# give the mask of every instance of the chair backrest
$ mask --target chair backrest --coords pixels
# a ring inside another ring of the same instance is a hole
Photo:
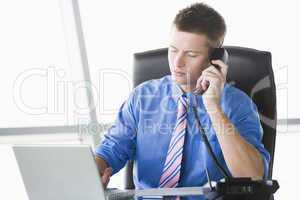
[[[228,52],[229,56],[228,62],[229,68],[228,70],[227,81],[243,91],[254,101],[257,106],[259,113],[262,126],[264,132],[263,141],[264,146],[269,152],[271,156],[271,161],[270,161],[268,178],[272,177],[276,132],[277,117],[276,108],[276,91],[271,61],[271,53],[248,48],[231,46],[224,46]],[[134,54],[134,70],[133,79],[134,87],[147,80],[160,78],[166,75],[170,74],[167,56],[167,48],[159,49]],[[134,188],[132,177],[133,162],[129,161],[126,167],[125,186],[128,190]]]

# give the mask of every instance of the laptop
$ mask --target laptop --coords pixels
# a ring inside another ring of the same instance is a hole
[[[132,199],[136,196],[151,197],[157,197],[178,195],[182,196],[195,195],[200,195],[204,192],[203,188],[199,187],[156,189],[134,190],[120,190],[116,189],[104,190],[98,171],[92,150],[89,145],[16,145],[9,148],[15,158],[13,159],[16,163],[15,168],[9,171],[14,174],[20,174],[22,181],[21,185],[25,188],[26,198],[16,198],[27,200],[106,200],[104,199],[115,200]]]
[[[133,191],[126,191],[120,190],[105,192],[103,188],[91,148],[86,145],[17,145],[11,147],[17,164],[16,170],[18,168],[23,183],[27,197],[21,199],[36,200],[100,200],[116,198],[121,199],[132,197],[134,196]]]

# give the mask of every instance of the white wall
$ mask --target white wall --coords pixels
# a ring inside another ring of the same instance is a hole
[[[165,0],[167,1],[130,1],[130,3],[119,1],[98,1],[94,2],[86,1],[80,1],[80,2],[89,58],[91,69],[94,75],[93,79],[97,84],[98,71],[104,68],[108,69],[118,70],[123,74],[124,72],[128,73],[128,79],[131,78],[132,67],[131,63],[132,59],[132,53],[136,52],[164,47],[168,46],[168,37],[170,24],[177,11],[195,1]],[[225,45],[232,45],[243,46],[272,52],[273,67],[277,84],[278,104],[278,118],[300,118],[300,113],[297,104],[300,98],[297,94],[297,79],[300,71],[297,65],[297,48],[300,44],[299,34],[300,29],[296,21],[299,16],[296,9],[297,7],[295,1],[260,1],[256,0],[250,1],[237,1],[229,0],[225,1],[205,1],[210,5],[216,8],[224,17],[226,21],[228,29],[227,35],[225,39]],[[105,100],[104,109],[117,108],[121,101],[126,98],[126,93],[130,87],[127,83],[124,76],[119,76],[120,84],[113,84],[116,80],[108,80],[104,82],[104,88],[114,87],[112,91],[105,90]],[[113,96],[116,91],[121,92],[122,97],[111,101],[110,96]],[[106,115],[101,118],[109,117]]]

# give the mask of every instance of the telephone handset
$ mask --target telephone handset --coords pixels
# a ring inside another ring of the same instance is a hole
[[[209,59],[210,63],[218,69],[220,70],[219,66],[211,63],[212,60],[221,60],[226,64],[228,60],[228,53],[225,48],[219,47],[221,48],[214,48],[214,49],[211,54]]]
[[[220,70],[220,66],[216,65],[217,64],[212,64],[211,60],[221,60],[226,64],[227,64],[228,58],[228,53],[225,48],[220,47],[218,48],[214,48],[211,54],[210,55],[209,60],[210,64],[217,68],[219,70]],[[195,94],[203,94],[206,90],[201,87],[202,88],[196,88],[194,91]],[[207,81],[205,81],[206,86],[208,89],[209,85],[209,82]]]

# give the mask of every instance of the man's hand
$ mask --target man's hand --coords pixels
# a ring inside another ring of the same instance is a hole
[[[106,188],[109,182],[110,178],[112,175],[112,168],[110,167],[108,168],[107,168],[101,173],[100,171],[101,180],[104,187]]]
[[[210,66],[203,71],[201,75],[197,81],[196,88],[201,87],[205,91],[202,96],[203,98],[203,102],[205,106],[208,111],[212,111],[220,107],[220,100],[222,91],[226,82],[226,78],[228,69],[228,67],[225,63],[220,60],[213,60],[212,63],[218,65],[220,68],[220,70],[213,66]]]
[[[99,172],[102,183],[104,187],[105,188],[106,188],[109,182],[110,178],[112,175],[112,168],[108,166],[107,162],[103,159],[97,156],[95,158],[96,163],[98,167]]]

